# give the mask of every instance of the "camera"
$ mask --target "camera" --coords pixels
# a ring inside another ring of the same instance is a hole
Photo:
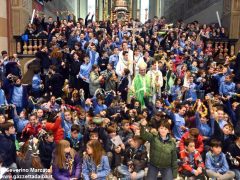
[[[107,76],[111,77],[112,76],[112,72],[110,71],[111,72],[103,71],[101,73],[100,71],[100,76],[101,74],[104,78],[105,80]]]

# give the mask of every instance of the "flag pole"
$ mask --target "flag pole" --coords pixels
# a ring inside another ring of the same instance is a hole
[[[31,19],[31,25],[33,22],[34,17],[35,15],[35,9],[33,9],[33,11]]]

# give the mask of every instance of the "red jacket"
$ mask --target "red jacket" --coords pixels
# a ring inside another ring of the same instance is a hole
[[[194,162],[194,167],[195,165],[194,169],[190,163],[190,159],[189,154],[186,150],[182,150],[184,151],[180,151],[180,159],[183,164],[179,167],[179,171],[181,171],[186,170],[192,172],[195,168],[195,170],[199,167],[204,168],[204,163],[200,154],[198,151],[194,151],[194,156],[193,154]]]
[[[54,123],[47,122],[46,125],[45,129],[48,131],[52,131],[53,133],[55,142],[57,143],[61,140],[64,139],[64,131],[61,125],[61,117],[57,117]]]
[[[37,136],[39,132],[42,128],[42,127],[41,123],[39,123],[35,126],[34,127],[31,123],[27,123],[27,124],[23,130],[22,132],[22,136],[25,135],[37,137]]]
[[[195,141],[195,147],[197,151],[201,154],[203,152],[204,148],[203,139],[202,135],[198,135],[197,139]],[[182,151],[185,149],[184,142],[184,141],[190,137],[189,132],[185,132],[187,133],[184,133],[180,141],[179,147],[181,152]]]

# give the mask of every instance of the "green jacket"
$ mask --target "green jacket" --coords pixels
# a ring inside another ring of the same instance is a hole
[[[176,145],[173,139],[171,138],[165,142],[161,141],[159,135],[154,135],[151,133],[147,132],[145,127],[142,126],[141,129],[140,134],[143,139],[150,142],[150,164],[157,167],[158,168],[172,168],[173,173],[173,177],[176,178],[177,176],[177,171],[178,167],[177,162],[177,152]]]

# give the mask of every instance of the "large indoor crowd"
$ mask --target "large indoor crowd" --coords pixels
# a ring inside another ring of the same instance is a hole
[[[213,43],[217,40],[221,41],[228,38],[227,30],[217,24],[201,24],[197,21],[186,24],[180,20],[170,25],[165,17],[155,17],[142,24],[138,20],[120,21],[93,21],[94,15],[88,14],[85,19],[80,18],[76,20],[70,15],[65,19],[59,19],[58,14],[55,22],[52,17],[45,18],[36,13],[32,24],[28,24],[22,36],[43,38],[47,39],[47,43],[41,47],[39,51],[35,53],[35,61],[40,62],[40,67],[35,68],[31,83],[23,85],[20,61],[17,54],[10,56],[6,50],[1,51],[0,74],[0,173],[1,179],[34,179],[79,180],[101,180],[118,178],[125,180],[154,180],[160,178],[164,180],[171,180],[179,178],[195,179],[240,180],[240,54],[231,54],[229,49],[221,44],[215,47]]]

